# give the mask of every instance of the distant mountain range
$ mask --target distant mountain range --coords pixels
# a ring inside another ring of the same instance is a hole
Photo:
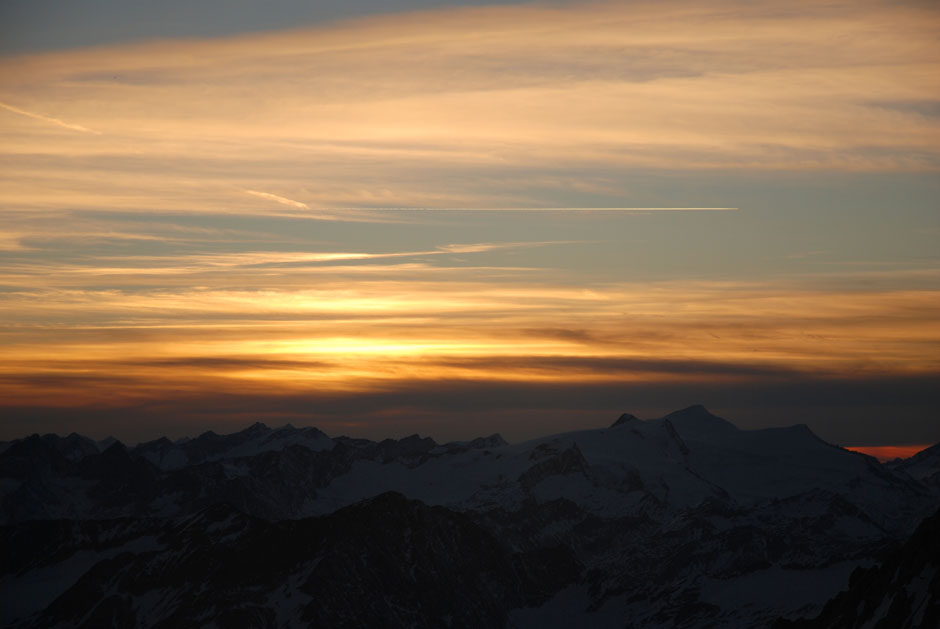
[[[143,627],[214,626],[605,627],[763,627],[821,615],[816,626],[862,626],[825,623],[848,604],[826,603],[853,580],[853,588],[898,551],[918,525],[940,507],[940,446],[888,463],[820,441],[806,426],[746,431],[695,406],[646,422],[626,413],[608,428],[563,433],[510,446],[499,435],[443,444],[419,436],[381,441],[328,436],[315,428],[253,426],[230,436],[208,432],[189,440],[160,439],[129,448],[117,441],[97,442],[82,436],[35,435],[0,445],[0,617],[8,627],[109,626]],[[926,611],[936,604],[939,580],[921,565],[922,593],[905,595]],[[912,593],[918,586],[870,575],[866,601],[879,583]],[[933,627],[928,612],[910,611],[910,627]]]

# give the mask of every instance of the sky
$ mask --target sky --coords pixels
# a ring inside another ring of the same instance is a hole
[[[139,440],[238,430],[252,423],[314,425],[329,433],[381,438],[420,433],[443,441],[499,432],[512,441],[568,430],[606,426],[624,411],[651,418],[698,402],[745,429],[805,423],[828,442],[856,446],[900,446],[940,442],[940,9],[930,2],[845,1],[483,2],[400,0],[380,2],[65,0],[0,0],[0,440],[48,432]]]

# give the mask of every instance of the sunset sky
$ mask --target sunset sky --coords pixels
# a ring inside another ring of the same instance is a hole
[[[416,432],[444,441],[500,432],[509,440],[609,424],[623,411],[650,418],[698,402],[744,428],[806,423],[823,438],[842,445],[894,446],[940,442],[940,7],[928,1],[515,2],[228,0],[0,0],[0,440],[53,431],[137,440],[238,430],[252,423],[314,425],[332,434],[396,438]]]

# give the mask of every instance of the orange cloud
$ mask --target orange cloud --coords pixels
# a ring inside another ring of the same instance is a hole
[[[0,319],[20,321],[15,328],[7,328],[0,388],[8,400],[32,400],[119,399],[169,390],[302,391],[312,386],[334,390],[374,391],[401,384],[444,380],[576,383],[749,382],[807,378],[927,377],[940,373],[938,354],[924,349],[940,345],[935,310],[937,290],[835,292],[724,283],[683,282],[595,285],[588,288],[519,281],[495,284],[452,279],[445,280],[349,280],[341,269],[337,277],[321,277],[317,289],[298,285],[246,290],[223,287],[195,289],[167,287],[142,291],[53,289],[8,294],[0,304]]]

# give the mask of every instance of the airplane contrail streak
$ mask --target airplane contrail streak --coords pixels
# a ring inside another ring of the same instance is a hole
[[[101,135],[101,132],[79,125],[66,122],[57,118],[52,117],[27,111],[0,101],[0,107],[21,115],[52,124],[68,129],[97,135]]]
[[[310,209],[307,204],[274,194],[255,190],[244,190],[245,193],[261,198],[266,199],[285,205],[302,209]]]
[[[328,208],[332,210],[381,211],[428,211],[451,212],[474,211],[501,212],[566,212],[570,211],[583,212],[611,212],[650,211],[739,211],[738,207],[510,207],[504,208],[488,207],[359,207],[351,208]]]

